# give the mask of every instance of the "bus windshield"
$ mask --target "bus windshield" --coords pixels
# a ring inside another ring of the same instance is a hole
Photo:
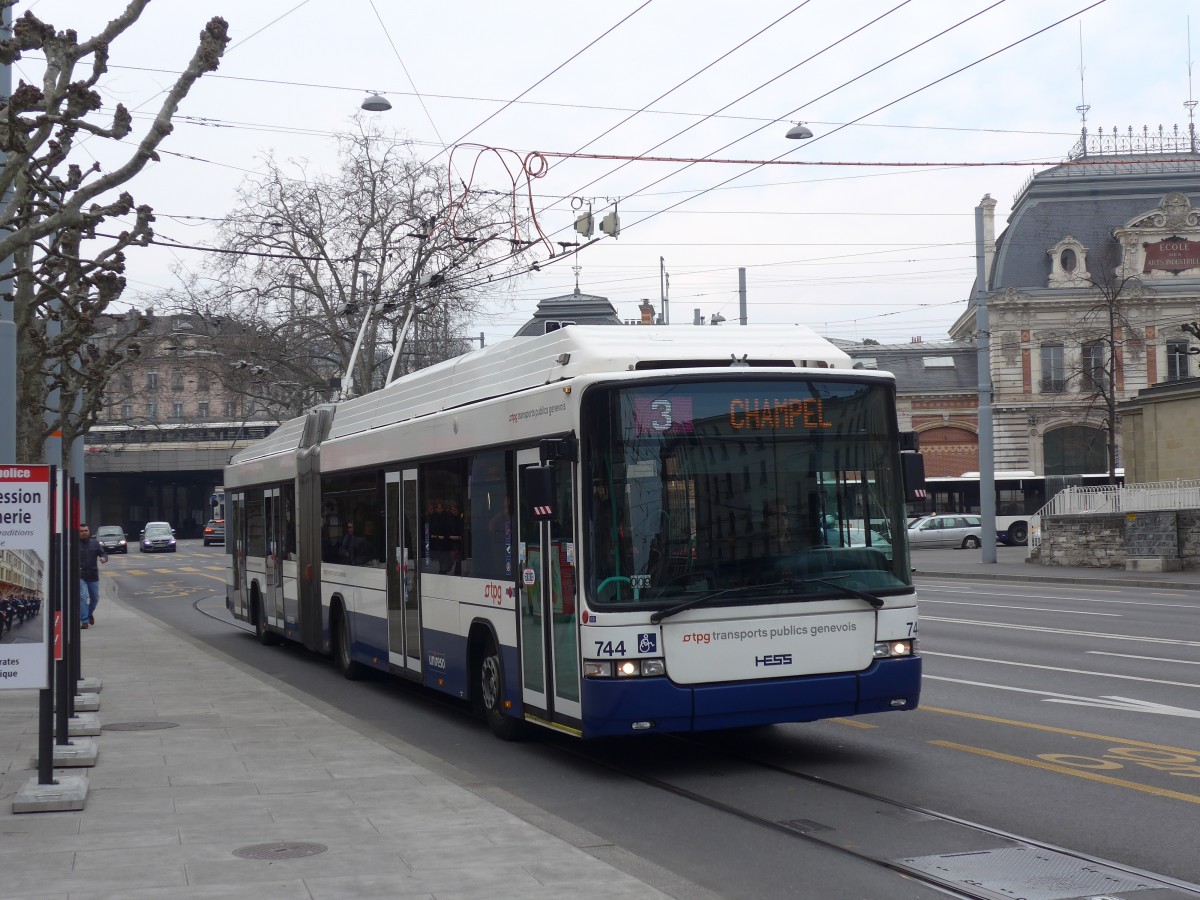
[[[588,523],[585,578],[590,602],[597,606],[657,606],[719,591],[729,602],[810,595],[837,596],[837,584],[866,591],[906,589],[912,584],[907,554],[905,512],[892,393],[886,384],[825,379],[749,378],[590,388],[583,400],[582,443]]]

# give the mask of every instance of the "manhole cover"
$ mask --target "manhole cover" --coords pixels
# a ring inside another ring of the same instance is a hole
[[[139,731],[160,730],[178,727],[178,723],[163,721],[152,721],[148,722],[134,722],[114,723],[102,726],[101,731]]]
[[[898,862],[956,885],[971,886],[970,895],[991,898],[1025,898],[1029,900],[1063,900],[1085,897],[1095,898],[1158,888],[1167,886],[1150,876],[1144,878],[1113,868],[1053,851],[1029,847],[1012,847],[987,850],[902,859]]]
[[[317,843],[293,842],[282,842],[251,845],[234,850],[233,855],[248,859],[292,859],[317,855],[327,851],[327,846]]]

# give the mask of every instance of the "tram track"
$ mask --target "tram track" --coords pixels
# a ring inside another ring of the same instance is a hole
[[[970,900],[990,900],[1072,896],[1114,898],[1128,892],[1153,891],[1154,900],[1200,898],[1200,885],[1160,875],[882,795],[727,748],[691,736],[665,735],[658,740],[690,748],[689,770],[711,767],[712,762],[729,763],[803,783],[828,796],[812,799],[814,807],[837,813],[827,818],[785,818],[720,795],[734,793],[746,797],[747,772],[732,780],[725,771],[712,777],[713,791],[687,782],[705,777],[654,774],[593,750],[586,744],[555,743],[558,749],[614,773],[764,829],[816,845],[920,883],[945,894]],[[908,823],[898,841],[895,829],[866,826],[878,822]],[[766,791],[773,796],[793,796],[788,789],[776,788]],[[1062,893],[1063,886],[1077,884],[1078,894]],[[1059,893],[1046,894],[1047,882],[1056,883]],[[646,754],[661,767],[662,754]],[[928,852],[912,853],[913,847],[923,844]]]

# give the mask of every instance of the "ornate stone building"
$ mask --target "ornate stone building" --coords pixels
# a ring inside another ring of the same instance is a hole
[[[1200,161],[1194,135],[1159,133],[1088,136],[1081,140],[1065,163],[1036,173],[1017,196],[1005,230],[995,237],[994,201],[985,197],[984,257],[990,328],[996,470],[1028,470],[1049,475],[1107,471],[1109,426],[1115,423],[1117,466],[1122,465],[1119,405],[1145,387],[1190,376],[1189,336],[1180,325],[1200,319]],[[976,327],[975,293],[949,333],[962,346],[974,346]]]

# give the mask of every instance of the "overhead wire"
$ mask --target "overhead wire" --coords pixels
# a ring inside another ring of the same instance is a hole
[[[1106,0],[1094,0],[1096,1],[1056,21],[998,49],[964,66],[962,66],[939,78],[927,83],[921,87],[908,92],[858,117],[843,127],[847,127],[852,124],[856,123],[862,119],[868,117],[905,100],[933,86],[959,74],[981,63],[1013,48],[1063,23],[1079,16],[1091,9],[1102,4]],[[708,193],[717,188],[723,187],[731,182],[747,175],[761,167],[757,165],[755,168],[740,173],[715,185],[692,194],[685,198],[658,212],[632,223],[630,227],[635,226],[673,209],[678,206],[695,199]],[[960,26],[964,22],[969,20],[963,20],[916,45],[903,53],[910,52],[917,47],[922,46],[952,30]],[[516,277],[522,274],[527,274],[529,270],[528,267],[525,272],[520,272],[508,273],[502,276],[503,278]],[[489,276],[485,281],[479,282],[475,285],[465,285],[465,289],[487,283],[495,279]],[[811,141],[806,142],[806,146],[811,144],[820,139],[826,138],[840,129],[836,130]],[[978,15],[995,8],[995,3],[969,18],[973,18]],[[775,159],[779,159],[796,151],[790,150]],[[665,179],[659,179],[647,186],[650,187],[662,182],[661,181]],[[857,77],[846,83],[833,90],[839,89],[857,79]],[[808,105],[807,103],[787,115],[790,115]],[[715,152],[719,152],[732,144],[727,144]],[[627,196],[635,196],[641,191],[636,191]],[[868,71],[876,71],[880,66],[877,66]],[[826,92],[822,97],[828,96],[830,92]],[[754,133],[762,129],[756,129]],[[898,58],[899,55],[891,59]]]
[[[951,26],[895,55],[801,105],[787,114],[789,116],[869,75],[941,37],[953,30],[1002,4],[1006,0],[996,0],[992,4]],[[880,22],[885,18],[908,4],[912,0],[902,0],[902,2],[849,32],[812,54],[805,59],[718,109],[717,112],[722,112],[731,106],[809,62]],[[659,178],[626,195],[626,199],[631,196],[636,196],[689,168],[697,163],[691,163],[669,174]],[[711,152],[709,156],[722,151],[770,126],[765,125],[759,127]],[[594,179],[571,193],[577,193],[594,184],[602,178],[611,175],[630,164],[633,160],[623,163],[599,178]],[[645,153],[650,153],[685,133],[699,123],[695,123],[648,149]],[[714,188],[694,193],[667,208],[670,209],[703,195]],[[745,172],[721,183],[726,184],[749,172]],[[646,221],[654,217],[658,214],[653,214],[640,221]],[[795,151],[789,151],[780,155],[779,159]],[[550,209],[557,204],[550,204],[546,209]]]

